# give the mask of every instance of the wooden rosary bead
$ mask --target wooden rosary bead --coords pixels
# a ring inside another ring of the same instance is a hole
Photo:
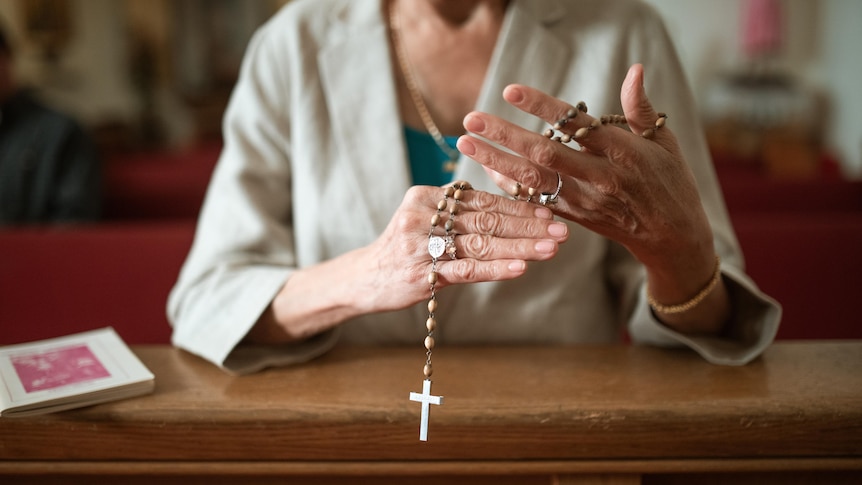
[[[432,217],[431,220],[431,224],[432,228],[436,227],[439,225],[441,218],[440,214],[435,213]]]
[[[431,364],[429,363],[424,366],[423,372],[426,378],[430,378],[431,377],[433,373],[433,369]]]
[[[587,105],[582,101],[577,104],[575,108],[567,110],[566,117],[561,119],[554,123],[552,127],[547,129],[543,132],[543,136],[555,141],[563,143],[568,143],[575,139],[582,139],[592,130],[604,125],[613,124],[619,125],[628,124],[628,121],[624,115],[616,114],[605,114],[594,120],[587,126],[582,127],[576,130],[574,135],[564,134],[555,137],[555,130],[560,130],[572,119],[576,117],[578,112],[587,113]],[[647,129],[642,132],[641,136],[647,139],[653,139],[655,135],[656,130],[666,126],[667,114],[660,111],[653,127]],[[517,198],[518,194],[513,196]]]
[[[653,127],[647,129],[643,131],[642,136],[647,139],[653,139],[655,136],[658,129],[662,128],[666,125],[667,113],[660,112],[656,114],[658,117]]]
[[[436,319],[433,317],[429,317],[426,321],[426,327],[428,331],[429,332],[433,332],[436,328],[437,322],[436,324]]]
[[[575,132],[574,137],[576,140],[585,137],[590,130],[590,128],[588,127],[581,127]]]
[[[427,279],[428,283],[433,285],[437,283],[438,279],[438,273],[435,271],[433,271],[428,274]]]
[[[512,197],[516,199],[520,196],[521,190],[521,184],[517,181],[514,186],[510,192],[509,193]]]
[[[433,337],[429,335],[425,338],[424,343],[425,347],[427,350],[431,350],[434,348],[435,342]]]
[[[446,199],[442,199],[438,202],[437,207],[437,211],[442,211],[446,209],[448,205],[448,200]]]
[[[427,306],[428,312],[432,314],[436,312],[438,305],[436,298],[431,298],[433,299],[430,299]]]

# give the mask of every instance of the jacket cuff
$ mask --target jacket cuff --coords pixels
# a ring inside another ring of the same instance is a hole
[[[689,347],[709,362],[714,364],[735,366],[744,365],[756,358],[774,341],[781,318],[782,309],[779,303],[759,290],[751,279],[735,267],[722,264],[721,269],[733,310],[726,337],[687,335],[671,329],[658,320],[647,303],[645,284],[641,286],[635,311],[629,323],[629,329],[632,341],[666,347]]]

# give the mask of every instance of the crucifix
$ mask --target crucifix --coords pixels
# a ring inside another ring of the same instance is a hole
[[[421,394],[413,392],[410,393],[410,400],[422,403],[421,413],[420,436],[420,441],[427,441],[428,426],[430,410],[430,404],[442,405],[444,397],[431,395],[431,380],[426,378],[423,382],[423,390]]]

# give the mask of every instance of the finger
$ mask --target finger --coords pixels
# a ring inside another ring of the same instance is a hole
[[[498,172],[483,165],[482,167],[486,173],[496,185],[510,196],[515,199],[519,198],[522,191],[522,187],[521,183]]]
[[[528,219],[535,219],[547,221],[553,219],[553,213],[545,207],[527,204],[507,197],[479,190],[470,190],[465,193],[459,203],[461,207],[457,218],[471,216],[476,217],[477,213]]]
[[[564,223],[545,218],[508,216],[495,212],[466,212],[460,214],[455,221],[454,231],[459,234],[473,234],[484,235],[501,238],[529,238],[534,240],[547,238],[562,242],[568,238],[568,228]],[[549,211],[546,207],[527,204],[519,201],[519,205],[526,205],[532,208],[539,208]]]
[[[606,177],[603,159],[594,154],[581,153],[539,134],[530,132],[501,118],[486,113],[474,112],[466,116],[464,126],[472,132],[482,136],[482,139],[469,135],[463,135],[457,142],[458,150],[489,169],[521,184],[522,190],[521,194],[527,194],[530,187],[536,192],[554,192],[558,182],[557,173],[583,179],[602,180]],[[502,188],[512,195],[514,186],[510,185]],[[484,140],[487,139],[509,150],[504,150]]]
[[[486,261],[514,259],[538,261],[551,259],[558,251],[559,243],[551,239],[538,239],[525,238],[511,239],[479,234],[465,234],[456,236],[454,240],[456,258],[461,259],[468,258]]]
[[[438,286],[441,287],[456,284],[509,280],[523,275],[527,269],[526,261],[517,259],[484,261],[475,259],[460,259],[452,261],[445,261],[437,267],[438,278]]]
[[[544,167],[513,153],[502,150],[480,139],[465,134],[458,141],[457,147],[461,152],[484,166],[488,170],[501,174],[508,179],[517,181],[520,185],[511,186],[503,188],[512,195],[516,188],[522,196],[534,195],[543,191],[554,192],[558,181],[557,176],[558,171]],[[560,173],[578,173],[578,165],[573,163],[559,169]],[[543,143],[549,144],[558,144],[545,139]],[[579,175],[585,176],[582,170]]]
[[[631,66],[622,85],[620,95],[620,100],[629,125],[633,132],[639,134],[643,134],[645,130],[654,128],[655,121],[658,116],[652,105],[646,95],[644,84],[644,73],[643,66],[639,64]]]
[[[668,115],[656,111],[646,95],[644,84],[644,67],[640,64],[634,64],[629,70],[622,86],[620,96],[622,106],[632,132],[653,140],[669,151],[676,152],[679,147],[673,131],[665,127]]]
[[[563,170],[576,170],[578,167],[572,167],[573,163],[579,160],[585,162],[589,161],[590,157],[579,157],[579,153],[563,144],[550,140],[542,134],[531,132],[503,118],[482,112],[472,112],[465,116],[463,125],[467,131],[506,148],[532,162],[556,171]],[[472,152],[470,147],[464,146],[465,150]],[[525,180],[515,178],[524,182]]]
[[[523,200],[530,196],[530,187],[526,187],[519,181],[506,176],[485,166],[482,167],[496,185],[505,191],[514,200]],[[553,213],[548,210],[547,213],[549,218],[553,217]],[[536,217],[541,217],[538,213]]]
[[[515,107],[540,118],[549,123],[554,129],[573,137],[577,143],[593,153],[606,153],[611,148],[630,141],[624,138],[630,136],[627,130],[622,130],[615,126],[624,123],[624,117],[612,117],[604,116],[597,118],[587,113],[585,104],[579,103],[580,108],[576,107],[536,89],[526,86],[514,84],[507,86],[504,90],[504,98]]]

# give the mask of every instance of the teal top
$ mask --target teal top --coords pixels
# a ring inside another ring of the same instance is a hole
[[[413,184],[422,185],[441,186],[452,182],[453,174],[444,170],[444,165],[449,161],[449,157],[437,145],[432,136],[428,133],[414,129],[405,125],[404,131]],[[445,136],[444,139],[449,146],[455,149],[458,136]]]

